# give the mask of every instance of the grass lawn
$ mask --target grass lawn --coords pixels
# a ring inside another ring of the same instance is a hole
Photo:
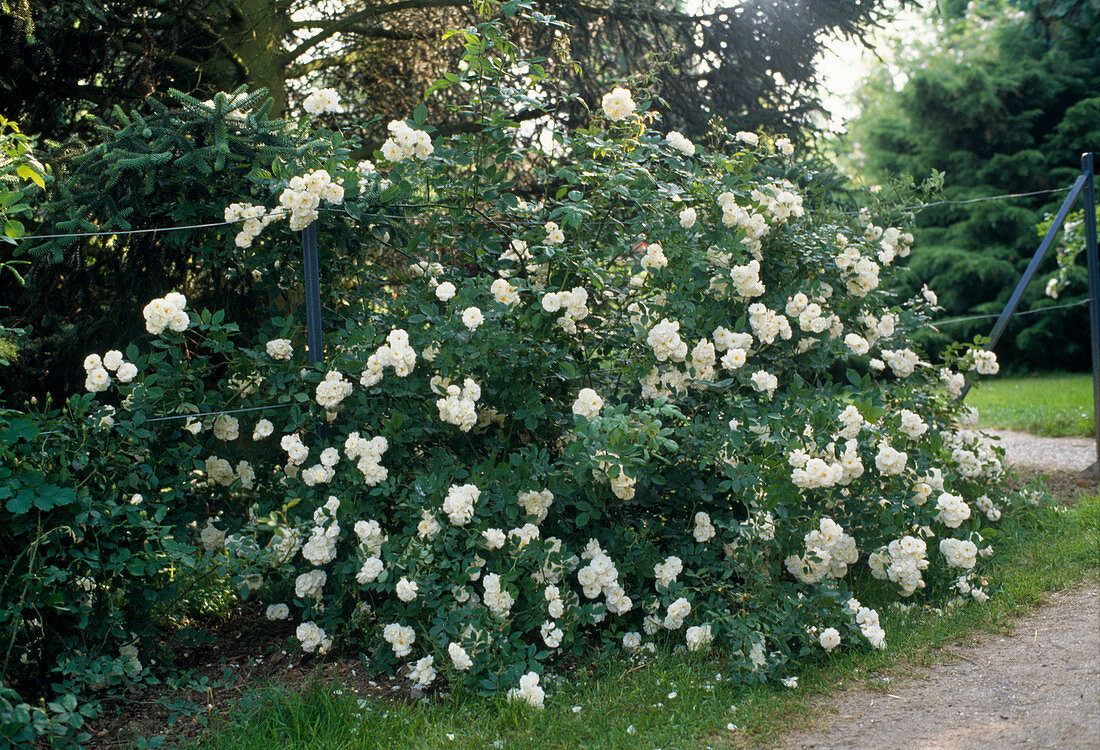
[[[1092,436],[1094,432],[1092,386],[1091,373],[1079,374],[1051,374],[996,378],[983,380],[967,395],[966,403],[979,409],[982,427],[1010,429],[1045,436]]]
[[[903,675],[911,665],[935,663],[939,645],[982,629],[1004,630],[1007,617],[1021,613],[1039,601],[1044,592],[1064,588],[1096,576],[1100,570],[1096,540],[1100,534],[1100,496],[1078,499],[1069,509],[1047,506],[1030,508],[1005,519],[994,543],[998,551],[989,602],[942,613],[915,608],[906,613],[883,613],[890,647],[885,653],[862,649],[827,656],[801,674],[796,690],[772,685],[744,686],[724,680],[721,653],[665,655],[643,662],[620,660],[581,668],[567,681],[549,682],[545,711],[541,711],[496,699],[438,696],[424,703],[362,698],[332,682],[317,681],[300,691],[272,686],[215,715],[198,747],[207,750],[270,748],[468,748],[725,748],[764,745],[803,723],[815,712],[814,696],[829,693],[846,684],[863,682],[881,688],[883,675]]]

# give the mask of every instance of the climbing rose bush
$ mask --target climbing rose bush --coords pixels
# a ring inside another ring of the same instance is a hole
[[[564,656],[597,646],[613,654],[678,647],[720,653],[746,681],[788,677],[803,660],[839,647],[888,647],[881,607],[986,598],[985,565],[995,550],[983,533],[1005,506],[1000,453],[980,440],[972,411],[955,403],[965,372],[995,370],[993,356],[973,350],[933,367],[909,343],[909,333],[926,323],[935,301],[930,292],[905,301],[882,291],[913,238],[866,212],[840,215],[810,201],[789,140],[716,130],[706,145],[661,130],[641,88],[615,88],[581,131],[552,130],[521,147],[509,118],[525,88],[500,85],[467,111],[482,127],[439,137],[419,110],[369,163],[350,160],[345,139],[304,118],[294,127],[333,144],[327,160],[254,172],[256,192],[226,205],[227,244],[294,243],[287,230],[318,222],[326,301],[324,354],[307,351],[302,319],[274,310],[268,330],[247,340],[222,313],[188,309],[184,290],[166,290],[145,309],[150,339],[120,352],[87,352],[88,385],[79,414],[119,459],[99,499],[163,539],[197,571],[211,570],[274,620],[288,620],[304,653],[353,652],[423,688],[440,679],[540,706],[553,690],[545,677]],[[498,27],[491,23],[462,31],[470,49],[464,75],[532,80]],[[325,226],[351,223],[360,242],[359,258],[327,252]],[[89,576],[66,583],[77,606],[107,606],[108,586]],[[132,664],[155,648],[123,618],[113,636]],[[309,108],[321,114],[339,106],[322,91]]]

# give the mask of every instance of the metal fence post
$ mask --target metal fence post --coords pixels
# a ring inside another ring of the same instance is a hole
[[[319,282],[319,267],[316,223],[314,222],[302,230],[302,236],[305,283],[305,299],[308,354],[310,365],[324,361],[323,342],[321,331],[321,312]]]
[[[1040,263],[1044,258],[1077,198],[1087,184],[1091,185],[1091,175],[1088,181],[1084,172],[1075,181],[1045,236],[998,318],[990,335],[990,340],[986,346],[986,351],[993,351],[1015,312],[1026,288],[1035,274]],[[970,390],[972,383],[968,378],[957,401],[962,402]],[[1094,296],[1090,288],[1090,297]]]
[[[1097,247],[1096,209],[1093,153],[1082,154],[1082,171],[1085,181],[1082,196],[1083,200],[1088,277],[1090,333],[1094,404],[1094,438],[1096,442],[1097,471],[1096,476],[1100,477],[1100,297],[1100,262]]]
[[[323,339],[322,337],[318,247],[316,222],[312,222],[302,230],[302,235],[305,293],[308,358],[311,366],[324,361]],[[317,427],[317,436],[322,439],[328,438],[327,424],[322,420]]]

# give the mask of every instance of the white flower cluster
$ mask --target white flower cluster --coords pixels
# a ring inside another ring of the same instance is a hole
[[[839,462],[829,462],[819,457],[811,457],[804,451],[800,449],[793,452],[788,458],[788,462],[794,467],[791,474],[791,481],[801,489],[810,489],[831,487],[840,483],[844,477],[845,469]]]
[[[226,207],[223,216],[226,222],[244,222],[235,239],[236,247],[245,248],[251,247],[253,241],[262,231],[268,225],[280,215],[276,212],[268,213],[262,205],[255,205],[247,203],[233,203]]]
[[[972,368],[979,374],[984,375],[993,375],[999,373],[999,365],[995,352],[975,349],[971,351],[973,359],[973,364]]]
[[[567,333],[577,333],[575,322],[587,318],[590,313],[587,303],[589,298],[588,292],[582,287],[576,287],[569,291],[553,292],[546,293],[542,298],[541,306],[547,313],[555,313],[564,309],[564,314],[556,323]]]
[[[455,425],[463,432],[469,432],[478,421],[476,409],[476,402],[481,398],[481,388],[472,378],[465,378],[463,387],[459,389],[458,385],[446,384],[437,376],[431,380],[432,390],[438,394],[446,394],[436,401],[439,417],[445,423]]]
[[[415,641],[416,637],[415,632],[412,627],[403,626],[398,623],[390,623],[385,626],[383,630],[383,639],[390,644],[396,657],[404,657],[410,654],[412,645]]]
[[[832,313],[827,314],[820,301],[811,301],[801,292],[789,298],[785,310],[786,315],[797,319],[799,327],[804,332],[819,334],[835,328],[839,334],[841,323],[839,317]]]
[[[900,474],[904,471],[908,456],[905,452],[899,451],[893,448],[884,440],[879,445],[879,449],[876,455],[876,467],[881,474],[886,475],[896,475]]]
[[[233,441],[238,439],[239,435],[239,420],[232,416],[227,414],[219,414],[215,419],[212,425],[212,431],[215,438],[224,441]]]
[[[137,366],[132,363],[125,361],[121,352],[117,350],[110,350],[104,354],[102,358],[97,354],[90,354],[83,360],[83,366],[86,373],[85,389],[90,392],[100,392],[106,390],[111,382],[109,371],[115,372],[120,383],[130,383],[138,373]]]
[[[554,497],[553,493],[548,489],[544,489],[540,491],[530,491],[520,492],[517,498],[518,502],[524,509],[527,514],[536,517],[536,523],[540,523],[547,517],[549,509],[553,501]]]
[[[284,603],[276,603],[268,606],[265,611],[266,618],[270,621],[280,621],[288,619],[290,614],[290,610],[288,605]]]
[[[984,513],[989,521],[995,522],[1001,519],[1001,512],[987,495],[981,495],[975,499],[975,504],[980,511]]]
[[[301,231],[316,220],[318,216],[318,208],[322,199],[333,205],[342,204],[344,197],[344,189],[341,184],[334,182],[326,169],[312,170],[304,175],[296,175],[289,180],[288,185],[279,196],[279,202],[283,210],[289,213],[289,226],[292,231]]]
[[[429,135],[425,131],[414,129],[404,121],[394,120],[389,123],[387,128],[391,135],[382,145],[381,150],[383,157],[391,162],[395,162],[410,158],[426,159],[435,151]]]
[[[382,456],[388,449],[389,445],[387,439],[383,436],[377,436],[368,440],[360,436],[358,430],[350,433],[344,444],[345,456],[350,460],[357,461],[357,467],[362,474],[368,486],[375,486],[388,478],[388,471],[381,463]]]
[[[879,284],[879,265],[869,258],[863,257],[857,248],[847,244],[847,238],[839,233],[835,238],[843,250],[835,256],[834,263],[842,273],[848,293],[857,297],[864,297],[870,292],[877,288]]]
[[[515,701],[523,701],[530,705],[542,709],[544,705],[545,693],[543,688],[539,684],[540,679],[538,674],[532,671],[527,673],[520,678],[519,683],[519,687],[510,689],[508,693],[508,699]]]
[[[771,400],[778,385],[778,380],[776,376],[764,370],[758,370],[750,377],[750,381],[754,389],[758,392],[765,393],[767,398]]]
[[[210,552],[216,552],[224,548],[225,544],[225,531],[217,528],[213,525],[215,519],[208,518],[205,526],[200,532],[200,541],[205,551]]]
[[[898,350],[882,350],[881,357],[898,378],[905,378],[911,375],[918,365],[923,365],[918,355],[910,349],[902,349]]]
[[[801,557],[794,555],[788,556],[784,562],[787,569],[791,574],[803,583],[815,583],[826,577],[841,578],[846,574],[848,566],[855,563],[858,559],[859,555],[854,538],[845,533],[842,527],[830,518],[824,516],[819,523],[819,528],[808,532],[804,538],[806,553]]]
[[[462,526],[467,524],[473,519],[474,507],[481,494],[479,488],[472,484],[451,485],[442,506],[443,512],[447,514],[452,525]]]
[[[402,329],[392,329],[387,336],[387,342],[376,349],[374,353],[368,356],[364,369],[361,374],[360,383],[363,387],[372,387],[382,380],[384,373],[384,368],[389,367],[393,369],[395,375],[399,377],[407,377],[415,367],[417,357],[416,353],[409,344],[409,338],[407,332]]]
[[[545,223],[544,228],[547,234],[545,240],[545,244],[550,245],[564,244],[565,238],[564,233],[556,222],[549,221]]]
[[[823,630],[819,636],[819,642],[823,649],[830,652],[840,645],[841,641],[841,637],[838,631],[834,627],[830,627]]]
[[[461,318],[463,323],[466,328],[472,331],[477,329],[485,320],[484,315],[478,307],[474,306],[469,306],[463,312]]]
[[[792,142],[787,137],[782,137],[777,139],[776,139],[774,144],[778,153],[785,156],[793,155],[794,149]]]
[[[951,398],[958,398],[962,393],[966,381],[965,376],[960,373],[954,372],[948,368],[944,368],[940,370],[940,380],[943,382],[946,394]]]
[[[680,323],[663,318],[660,323],[653,326],[648,333],[647,342],[652,349],[659,363],[669,360],[682,361],[686,358],[688,351],[687,345],[679,336]]]
[[[730,370],[735,370],[744,365],[753,343],[753,337],[750,333],[732,332],[720,326],[713,331],[714,347],[717,352],[726,352],[721,359],[721,363],[724,368]]]
[[[701,543],[706,543],[716,536],[716,530],[712,523],[709,514],[700,510],[695,515],[694,520],[693,537],[696,542]]]
[[[337,112],[340,105],[339,96],[335,89],[329,88],[325,88],[310,93],[305,99],[302,104],[303,109],[309,114],[315,116],[327,113]]]
[[[589,564],[579,570],[577,574],[578,581],[581,585],[585,596],[591,600],[603,595],[608,609],[613,614],[624,614],[633,608],[633,602],[619,583],[618,578],[619,574],[612,560],[601,551],[591,557]]]
[[[677,131],[670,131],[664,140],[673,148],[688,156],[694,156],[696,149],[695,145],[687,138]]]
[[[598,415],[604,404],[603,400],[592,388],[582,388],[579,393],[572,407],[572,412],[576,415],[582,416],[588,419],[592,419]]]
[[[737,142],[746,144],[747,146],[754,147],[758,146],[759,142],[759,136],[755,133],[744,131],[740,131],[735,134],[735,138]]]
[[[937,498],[935,520],[950,528],[957,528],[971,516],[971,510],[962,497],[945,492]]]
[[[766,215],[778,223],[784,223],[792,216],[796,218],[802,217],[804,213],[802,197],[795,192],[795,186],[788,181],[782,180],[764,186],[764,191],[758,188],[751,190],[750,197],[757,203],[762,206]]]
[[[494,572],[485,575],[483,580],[484,590],[483,602],[495,616],[503,618],[507,616],[515,601],[512,595],[501,587],[500,576]]]
[[[407,603],[416,599],[418,594],[419,588],[415,581],[413,581],[402,575],[395,587],[398,598],[403,602]]]
[[[730,269],[730,276],[738,296],[743,300],[747,300],[765,294],[765,286],[759,279],[760,264],[759,260],[754,259],[742,266],[735,266]]]
[[[291,359],[293,355],[293,348],[290,341],[284,338],[276,338],[268,341],[265,346],[267,354],[273,359],[278,360],[287,361]]]
[[[785,340],[791,340],[793,333],[789,321],[784,315],[773,311],[760,302],[751,304],[748,309],[750,326],[757,339],[766,344],[770,344],[774,342],[777,336]]]
[[[681,210],[678,215],[680,226],[685,229],[689,229],[693,227],[697,220],[697,212],[695,208],[691,207],[688,207]]]
[[[901,587],[900,595],[904,597],[911,596],[917,589],[926,587],[920,572],[928,568],[929,562],[926,556],[927,548],[925,541],[910,535],[892,541],[885,547],[870,554],[868,564],[874,577],[881,580],[888,579]]]
[[[903,232],[898,228],[889,227],[882,232],[879,244],[878,258],[883,265],[889,265],[897,257],[906,258],[910,253],[911,247],[914,241],[914,237],[911,233]],[[870,231],[871,236],[877,236],[877,227]]]
[[[701,339],[691,351],[690,365],[697,380],[710,382],[714,380],[716,375],[715,365],[716,361],[716,352],[714,344],[706,339]]]
[[[294,467],[300,466],[308,457],[309,451],[304,445],[300,437],[296,434],[287,434],[282,437],[280,441],[280,446],[288,454],[288,465]]]
[[[900,417],[900,429],[904,434],[913,439],[918,438],[928,430],[928,426],[917,413],[903,408],[899,413]]]
[[[645,246],[645,253],[640,261],[642,267],[649,270],[654,270],[667,267],[668,263],[668,259],[663,252],[663,247],[657,243],[653,243]]]
[[[448,653],[456,670],[459,671],[467,671],[473,666],[473,662],[468,653],[460,644],[452,641],[448,646]]]
[[[846,439],[853,439],[857,437],[865,422],[859,410],[854,405],[848,405],[838,416],[838,420],[844,425],[843,429],[838,432],[838,437]]]
[[[685,620],[691,613],[692,607],[689,601],[685,597],[680,597],[669,605],[664,619],[662,624],[666,629],[673,630],[677,630],[683,626]]]
[[[302,471],[301,476],[302,481],[308,486],[314,486],[330,482],[336,476],[334,467],[339,460],[339,453],[335,448],[327,447],[321,453],[319,463]]]
[[[707,649],[713,641],[713,636],[711,624],[707,623],[706,624],[689,627],[684,634],[688,651],[701,651]]]
[[[243,489],[250,489],[255,479],[254,471],[247,461],[242,460],[238,463],[236,473],[227,460],[214,456],[210,456],[205,460],[204,467],[206,477],[211,483],[223,486],[230,486],[235,479],[240,479]]]
[[[610,92],[604,95],[601,102],[603,111],[608,118],[614,121],[622,120],[634,113],[636,109],[636,105],[632,98],[630,90],[620,87],[616,87]]]
[[[409,666],[409,679],[413,682],[415,687],[419,689],[427,688],[434,680],[436,676],[436,671],[434,667],[434,655],[429,655],[422,658]]]
[[[298,575],[295,581],[295,596],[300,599],[310,598],[320,601],[323,592],[323,588],[327,580],[327,573],[323,570],[319,569],[315,569],[305,573]]]
[[[744,244],[751,254],[759,260],[761,256],[762,239],[770,230],[764,215],[748,211],[737,203],[735,194],[731,192],[723,192],[716,198],[723,212],[722,221],[725,226],[738,228],[745,232]]]
[[[314,514],[314,525],[310,537],[301,549],[301,553],[304,558],[316,567],[332,562],[336,556],[336,546],[340,536],[341,528],[335,516],[341,502],[334,496],[330,496],[323,507],[317,508]]]
[[[518,292],[510,283],[507,279],[501,278],[497,278],[491,285],[490,290],[494,298],[498,303],[509,306],[516,305],[519,301],[519,296]]]
[[[170,292],[162,298],[158,298],[151,301],[143,308],[143,316],[146,322],[146,329],[150,334],[158,335],[162,333],[166,327],[175,332],[181,332],[187,329],[190,324],[189,316],[184,311],[186,307],[186,299],[184,295],[177,292]]]
[[[331,637],[327,635],[323,629],[318,626],[312,620],[299,625],[296,630],[296,636],[301,644],[303,651],[311,654],[315,651],[321,654],[325,654],[331,648],[333,641]]]
[[[972,541],[949,538],[939,541],[939,550],[944,556],[949,566],[972,570],[976,564],[977,547]]]
[[[659,590],[667,587],[674,582],[683,569],[682,560],[676,556],[669,556],[662,563],[657,563],[654,567],[654,574],[656,578],[656,586]]]
[[[886,648],[885,632],[880,623],[880,619],[877,610],[861,606],[857,600],[851,598],[846,606],[855,616],[856,623],[865,637],[873,648],[882,649]]]
[[[353,387],[351,383],[345,379],[339,371],[329,371],[324,380],[316,387],[316,402],[327,411],[334,411],[344,399],[352,393]]]

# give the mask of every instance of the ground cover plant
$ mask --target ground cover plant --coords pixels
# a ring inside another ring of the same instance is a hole
[[[913,239],[891,214],[843,214],[811,199],[812,179],[795,165],[790,141],[716,129],[705,145],[664,130],[646,108],[644,80],[610,90],[584,130],[547,130],[538,147],[516,151],[514,112],[553,105],[554,85],[541,62],[520,60],[496,21],[455,32],[466,51],[461,69],[436,85],[469,87],[468,132],[434,136],[424,107],[389,125],[390,138],[369,162],[348,157],[355,144],[323,123],[340,102],[328,89],[313,93],[282,137],[307,146],[263,151],[261,163],[215,158],[210,170],[247,169],[248,194],[224,196],[226,267],[195,267],[194,284],[222,274],[277,281],[261,328],[242,330],[223,310],[190,309],[188,289],[162,289],[142,310],[146,334],[127,346],[85,353],[83,391],[57,408],[5,412],[0,483],[4,530],[17,543],[5,554],[1,620],[7,631],[0,727],[17,742],[46,734],[76,741],[89,707],[77,697],[156,677],[173,660],[173,641],[206,612],[258,600],[271,620],[291,620],[303,653],[361,652],[370,666],[425,690],[445,678],[456,690],[511,699],[517,712],[543,706],[562,660],[593,651],[642,656],[660,649],[726,653],[728,676],[749,684],[795,678],[804,663],[836,648],[888,646],[879,609],[895,601],[985,600],[996,522],[1017,503],[1002,486],[1000,454],[980,440],[973,412],[955,402],[967,372],[996,373],[993,354],[965,347],[934,367],[908,345],[908,333],[925,324],[937,301],[930,289],[903,300],[882,290]],[[180,119],[179,149],[201,140],[215,151],[255,120],[255,99],[237,91],[203,103],[178,94],[176,110],[161,106],[162,125]],[[306,352],[296,303],[297,230],[319,225],[327,302],[325,350]],[[135,172],[154,154],[138,120],[125,126]],[[215,121],[209,140],[188,130],[201,116]],[[58,696],[42,709],[24,698]],[[512,1],[501,12],[529,13]]]
[[[978,410],[982,427],[1011,429],[1049,437],[1074,436],[1092,436],[1094,432],[1094,417],[1092,399],[1092,375],[1087,373],[1051,373],[988,379],[967,395],[966,402]]]

